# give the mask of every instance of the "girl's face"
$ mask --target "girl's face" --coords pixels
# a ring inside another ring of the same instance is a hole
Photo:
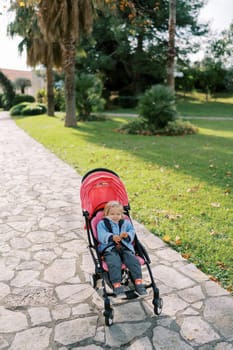
[[[115,222],[119,222],[122,218],[122,212],[121,208],[115,207],[111,207],[113,208],[110,208],[108,213],[107,215],[111,220]]]

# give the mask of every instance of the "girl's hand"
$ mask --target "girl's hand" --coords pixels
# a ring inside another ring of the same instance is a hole
[[[128,237],[128,233],[126,232],[122,232],[120,235],[121,238],[123,239]]]
[[[117,244],[119,244],[121,240],[121,237],[117,235],[113,235],[113,241]]]

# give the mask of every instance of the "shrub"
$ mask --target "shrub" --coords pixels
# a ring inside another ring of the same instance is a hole
[[[30,103],[32,104],[28,104],[22,109],[21,114],[22,115],[26,116],[29,115],[37,115],[44,114],[46,112],[46,108],[43,104],[35,103]]]
[[[168,122],[167,126],[162,130],[160,130],[160,134],[162,134],[170,136],[189,135],[198,133],[199,129],[195,126],[191,124],[191,123],[187,121],[183,121],[178,119],[174,121]]]
[[[10,115],[14,116],[21,115],[21,113],[22,109],[26,107],[28,103],[29,102],[24,102],[20,103],[14,106],[10,109]]]
[[[13,116],[22,115],[26,116],[27,115],[35,115],[44,114],[46,111],[46,107],[43,105],[44,104],[23,102],[19,104],[12,107],[10,111],[10,114]]]
[[[32,95],[18,94],[14,97],[13,104],[14,105],[16,105],[22,102],[35,102],[35,98]]]
[[[55,111],[65,111],[65,97],[64,90],[62,89],[54,89],[54,100],[55,106],[54,104]]]
[[[76,105],[79,115],[79,119],[84,120],[82,121],[88,120],[92,112],[95,112],[104,108],[105,100],[101,97],[103,88],[103,84],[101,80],[97,76],[90,74],[81,73],[77,78],[76,89]]]
[[[117,130],[121,133],[132,134],[146,135],[150,136],[154,135],[175,136],[181,136],[194,134],[198,133],[198,128],[190,123],[190,122],[183,121],[178,119],[174,121],[168,122],[168,123],[165,128],[159,129],[154,128],[154,126],[149,125],[146,121],[141,118],[138,118],[133,121],[127,124],[125,124],[119,129]]]
[[[165,127],[169,121],[175,120],[177,116],[175,105],[175,96],[173,92],[169,87],[161,85],[155,85],[146,91],[144,95],[140,98],[139,103],[139,113],[142,118],[151,126],[156,129],[160,129]]]

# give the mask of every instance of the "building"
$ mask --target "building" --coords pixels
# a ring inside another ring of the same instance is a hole
[[[34,96],[35,98],[38,91],[39,90],[45,88],[45,82],[44,78],[37,75],[35,70],[26,71],[20,70],[16,70],[10,69],[0,68],[0,71],[13,83],[14,83],[16,79],[21,78],[29,79],[31,82],[31,86],[25,88],[25,93]],[[0,84],[0,92],[2,92],[2,88]],[[19,89],[15,92],[20,93]]]

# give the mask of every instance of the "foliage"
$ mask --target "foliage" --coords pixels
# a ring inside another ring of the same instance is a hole
[[[34,96],[30,95],[24,95],[26,94],[19,95],[21,94],[16,94],[13,101],[13,105],[16,105],[22,102],[35,102],[35,100]]]
[[[147,122],[149,126],[153,127],[155,129],[161,129],[165,127],[169,121],[171,121],[175,119],[177,115],[175,105],[175,96],[173,92],[169,87],[161,85],[156,85],[146,91],[144,95],[140,99],[138,108],[140,116]]]
[[[0,71],[0,85],[2,86],[4,93],[1,99],[1,103],[2,107],[6,110],[9,110],[12,105],[13,105],[13,101],[15,96],[15,93],[14,88],[10,80]]]
[[[103,110],[104,104],[105,102],[103,98],[101,98],[103,87],[102,81],[96,76],[90,74],[86,74],[82,73],[83,74],[78,75],[76,83],[76,105],[79,115],[79,119],[84,121],[89,119],[91,113],[99,110]]]
[[[54,105],[55,111],[65,111],[65,97],[64,90],[62,89],[54,89]]]
[[[47,100],[47,94],[45,89],[41,89],[37,91],[37,93],[36,98],[37,102],[45,104]]]
[[[108,12],[104,9],[98,9],[98,15],[95,20],[92,36],[90,40],[81,42],[82,56],[78,56],[77,64],[79,71],[86,71],[94,73],[99,72],[104,76],[104,85],[106,90],[111,91],[118,91],[123,96],[136,96],[152,85],[164,82],[166,77],[167,51],[167,42],[168,20],[169,13],[167,0],[157,0],[159,1],[148,0],[143,2],[139,1],[125,1],[109,0]],[[203,1],[197,0],[193,0],[187,4],[187,1],[183,0],[177,2],[177,38],[180,38],[176,50],[178,56],[184,57],[188,52],[192,52],[194,46],[191,42],[190,37],[194,36],[198,36],[204,33],[203,27],[197,25],[197,16],[200,9],[203,5]],[[133,93],[121,93],[124,88],[130,88]]]
[[[77,170],[80,175],[93,168],[105,167],[116,171],[122,179],[126,186],[132,210],[132,217],[145,225],[149,230],[160,237],[175,249],[209,275],[214,276],[222,285],[230,290],[233,285],[233,276],[232,263],[233,249],[232,242],[233,238],[232,223],[233,212],[232,207],[233,165],[232,160],[233,120],[194,120],[200,130],[198,135],[186,137],[140,137],[136,135],[125,135],[113,131],[129,121],[129,118],[118,118],[110,119],[105,122],[80,123],[79,128],[73,129],[64,128],[59,118],[49,118],[45,116],[39,116],[35,118],[17,118],[16,123],[25,129],[28,133]]]
[[[2,102],[2,98],[3,94],[1,92],[0,94],[0,108],[2,108],[3,107]]]
[[[198,128],[189,122],[181,120],[169,121],[165,127],[161,129],[157,129],[150,125],[144,120],[140,118],[138,118],[126,124],[124,124],[117,130],[121,133],[126,133],[131,134],[151,136],[153,135],[176,136],[181,136],[190,135],[198,133]]]
[[[173,121],[169,121],[165,128],[159,131],[160,136],[161,135],[174,136],[183,136],[188,135],[197,134],[199,130],[198,127],[197,127],[190,123],[190,122],[177,119],[178,120]]]
[[[38,103],[33,103],[23,102],[19,104],[14,106],[10,109],[10,114],[13,116],[24,115],[22,116],[38,115],[43,114],[46,112],[46,108],[45,105]]]

